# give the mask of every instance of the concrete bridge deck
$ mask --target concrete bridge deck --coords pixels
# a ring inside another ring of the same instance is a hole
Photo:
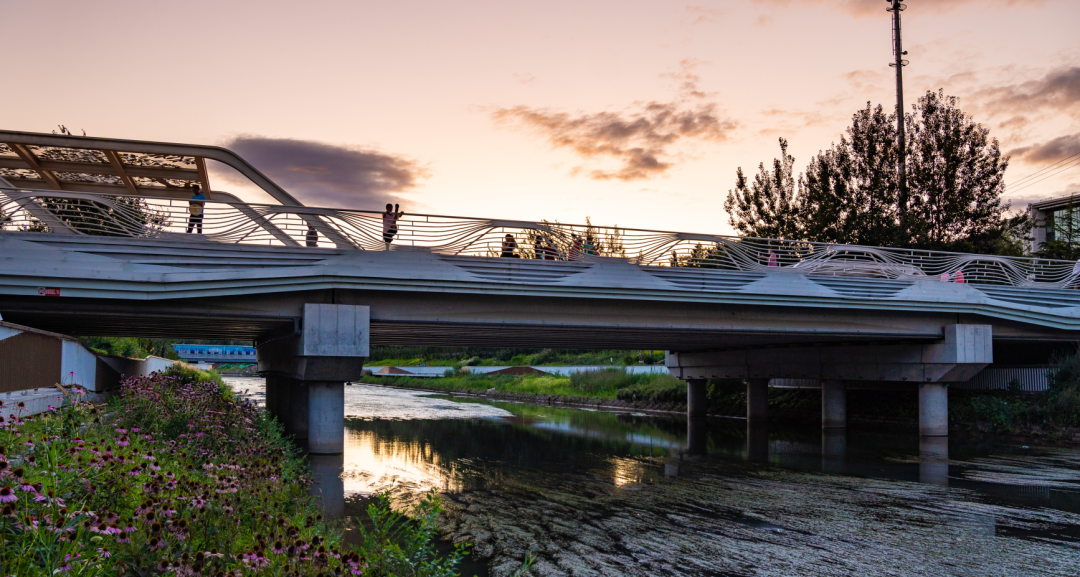
[[[749,378],[749,420],[763,419],[764,388],[770,378],[820,379],[823,387],[823,425],[842,426],[844,381],[877,380],[918,383],[926,411],[926,435],[941,435],[946,383],[966,380],[993,361],[995,348],[1070,343],[1080,339],[1080,267],[1071,262],[529,221],[370,212],[305,206],[237,156],[219,148],[0,131],[0,316],[9,321],[68,334],[253,339],[261,368],[268,376],[268,407],[285,419],[296,434],[310,435],[316,452],[340,450],[342,381],[358,376],[371,343],[472,346],[666,349],[669,370],[690,383],[690,413],[702,411],[705,378]],[[210,187],[206,162],[225,162],[281,203],[252,204]],[[184,183],[201,185],[208,197],[193,204]]]

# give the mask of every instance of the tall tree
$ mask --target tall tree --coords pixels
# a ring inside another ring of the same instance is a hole
[[[958,107],[958,98],[929,91],[914,106],[914,113],[906,115],[908,154],[908,184],[910,195],[909,213],[911,217],[910,244],[920,248],[949,250],[964,244],[967,239],[992,235],[999,230],[1008,205],[1002,204],[1001,196],[1004,192],[1004,175],[1009,158],[1002,158],[997,139],[989,139],[989,130],[977,123]]]
[[[730,216],[729,222],[741,235],[762,238],[801,238],[801,230],[793,170],[794,158],[787,153],[788,141],[782,137],[779,141],[781,149],[781,158],[774,160],[771,170],[766,169],[764,163],[759,164],[759,172],[749,187],[741,167],[737,170],[735,190],[730,190],[724,206]]]
[[[1031,227],[1026,216],[1006,217],[1008,205],[1002,203],[1003,179],[1009,160],[1002,157],[996,140],[989,138],[989,132],[958,108],[958,99],[933,91],[925,93],[905,116],[909,228],[900,228],[895,115],[870,105],[856,113],[841,140],[811,159],[805,173],[800,175],[795,193],[786,141],[781,138],[782,158],[774,160],[772,173],[761,167],[754,183],[748,188],[741,168],[737,172],[735,190],[729,192],[725,205],[732,225],[740,234],[838,243],[1006,254],[1022,252],[1022,238]]]
[[[895,245],[898,240],[898,195],[895,115],[887,115],[880,105],[873,109],[868,102],[867,107],[853,115],[852,125],[841,138],[840,143],[811,159],[805,174],[800,176],[799,215],[805,238],[825,242],[872,245]]]

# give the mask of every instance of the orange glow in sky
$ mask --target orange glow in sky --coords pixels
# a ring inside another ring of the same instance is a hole
[[[0,129],[50,132],[58,123],[93,136],[231,145],[306,203],[375,210],[394,198],[412,212],[580,222],[717,233],[731,233],[722,204],[740,166],[752,172],[779,154],[778,137],[787,137],[799,171],[811,156],[835,141],[866,101],[894,106],[890,20],[883,0],[569,1],[338,1],[188,2],[7,0],[0,4],[9,63]],[[905,71],[906,102],[943,87],[1014,156],[1005,182],[1017,180],[1080,150],[1080,3],[1073,0],[908,0],[903,33],[911,64]],[[1033,199],[1080,191],[1079,167],[1011,196],[1016,207]],[[324,148],[283,147],[283,138],[330,145]],[[220,188],[260,198],[218,174]],[[316,160],[292,161],[292,151],[301,151]]]

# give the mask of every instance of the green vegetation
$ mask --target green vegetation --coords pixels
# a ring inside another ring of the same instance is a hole
[[[982,431],[1002,433],[1041,433],[1055,436],[1068,430],[1080,427],[1080,354],[1073,354],[1058,360],[1055,367],[1049,374],[1049,391],[1035,394],[1021,392],[1015,389],[985,393],[962,391],[960,396],[954,392],[950,401],[950,418],[955,421],[967,422]]]
[[[0,423],[0,574],[30,577],[64,574],[81,576],[212,575],[216,576],[291,575],[450,576],[461,556],[460,548],[443,560],[433,552],[433,519],[441,511],[438,497],[429,494],[414,511],[419,516],[411,521],[392,511],[388,497],[379,497],[368,511],[377,530],[368,533],[360,549],[342,546],[343,523],[325,521],[307,492],[308,472],[298,449],[285,438],[279,424],[250,402],[240,402],[216,376],[181,365],[163,374],[125,380],[120,395],[104,409],[78,399],[83,392],[76,387],[58,409],[36,416],[23,415],[20,407],[4,407],[14,414]]]
[[[620,366],[642,364],[649,365],[662,364],[664,360],[664,351],[584,350],[448,348],[430,347],[372,347],[371,354],[365,366],[447,366],[456,368],[464,366],[536,366],[540,365],[557,366],[607,365]]]
[[[763,162],[751,183],[740,167],[736,173],[736,184],[724,203],[731,224],[743,236],[1009,255],[1021,255],[1031,223],[1026,213],[1011,217],[1007,215],[1008,204],[1001,201],[1008,158],[1003,158],[997,140],[989,137],[989,131],[961,110],[957,98],[928,90],[905,116],[906,186],[902,185],[897,171],[898,159],[896,116],[870,104],[853,115],[852,124],[838,142],[811,159],[804,174],[794,175],[794,158],[787,153],[787,140],[780,139],[781,157],[767,167]]]
[[[365,377],[362,382],[445,391],[475,391],[480,392],[492,389],[497,391],[549,395],[658,402],[686,402],[686,383],[667,374],[654,375],[631,374],[621,367],[597,371],[579,372],[567,377],[555,375],[493,375],[471,374],[460,370],[452,376],[438,378],[392,377]]]
[[[83,344],[98,354],[118,356],[141,359],[151,355],[174,360],[180,360],[173,347],[178,341],[174,340],[119,337],[81,337]]]

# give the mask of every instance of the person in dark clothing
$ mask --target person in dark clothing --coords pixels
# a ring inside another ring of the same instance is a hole
[[[386,246],[386,250],[390,250],[390,245],[398,231],[397,221],[406,213],[400,211],[397,204],[392,205],[388,203],[386,206],[386,211],[383,215],[383,238]]]
[[[502,243],[502,248],[501,257],[506,258],[517,258],[515,251],[517,248],[517,244],[512,234],[507,233],[505,236]]]
[[[189,204],[189,220],[186,232],[191,233],[197,228],[199,234],[203,234],[203,221],[206,196],[201,193],[200,186],[196,184],[190,185],[193,195]]]
[[[306,247],[318,247],[318,232],[313,226],[309,225],[306,234]]]

